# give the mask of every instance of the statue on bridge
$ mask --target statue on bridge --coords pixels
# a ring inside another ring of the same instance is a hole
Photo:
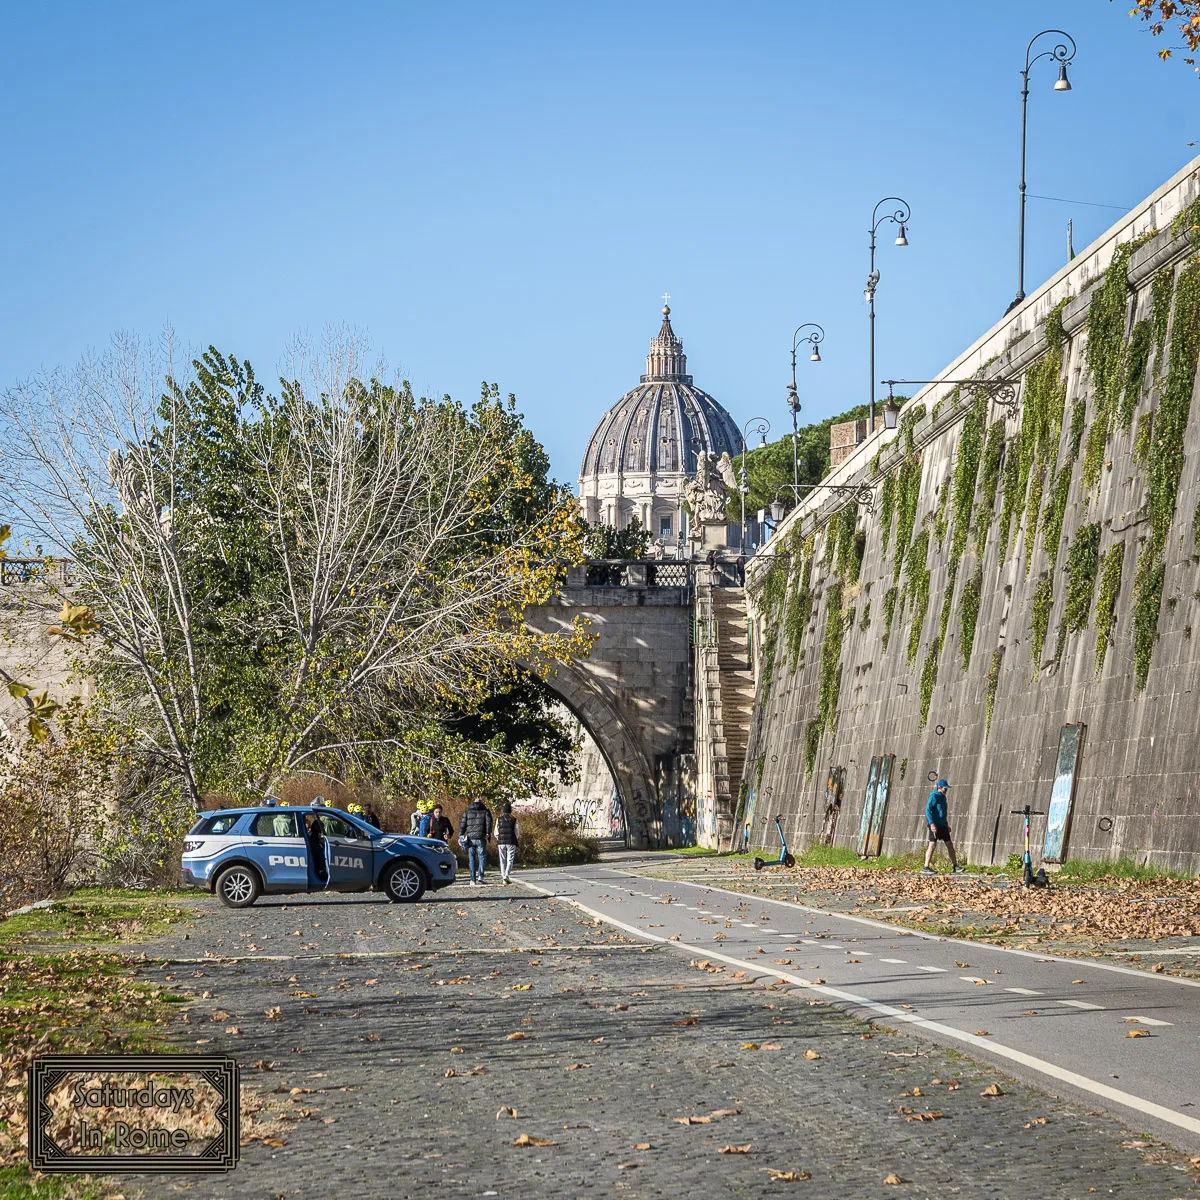
[[[729,453],[722,453],[719,458],[712,452],[700,452],[697,456],[696,473],[685,482],[683,490],[694,524],[723,524],[726,519],[726,508],[728,497],[738,486]]]

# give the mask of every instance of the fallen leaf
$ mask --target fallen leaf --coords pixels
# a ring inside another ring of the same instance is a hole
[[[644,1163],[636,1161],[627,1162],[618,1164],[618,1170],[622,1171],[636,1169],[644,1166]]]
[[[690,1017],[673,1021],[676,1026],[696,1026],[699,1020],[695,1017]]]
[[[564,1068],[568,1071],[575,1071],[581,1069],[589,1069],[591,1064],[581,1063],[573,1063]]]
[[[273,1138],[262,1138],[262,1144],[264,1145],[279,1148],[283,1147],[287,1145],[287,1141],[283,1139]]]
[[[940,1111],[931,1111],[920,1113],[913,1113],[906,1116],[906,1121],[931,1121],[943,1118],[944,1114]]]
[[[1044,1125],[1047,1121],[1047,1117],[1043,1116],[1041,1117],[1033,1118],[1030,1122],[1025,1124],[1024,1128],[1028,1129],[1033,1127],[1035,1125]]]
[[[804,1053],[804,1058],[811,1061],[820,1059],[821,1057],[820,1053],[808,1048]]]
[[[705,1124],[711,1123],[712,1118],[708,1116],[685,1116],[673,1118],[674,1122],[684,1125]]]
[[[496,1113],[496,1120],[507,1118],[515,1119],[518,1115],[518,1111],[514,1108],[507,1106],[502,1106]]]
[[[971,966],[968,963],[955,961],[955,967],[962,969],[968,968]]]
[[[997,1083],[993,1082],[979,1094],[983,1097],[997,1097],[1005,1094]]]
[[[1149,1031],[1141,1028],[1135,1028],[1127,1031],[1127,1032],[1124,1036],[1128,1038],[1142,1037],[1146,1037],[1150,1036]]]
[[[525,1147],[531,1146],[540,1147],[556,1146],[558,1143],[552,1140],[537,1138],[523,1132],[518,1138],[513,1141],[512,1146]]]
[[[984,1037],[990,1036],[989,1031],[985,1030],[975,1030],[975,1036]]]
[[[526,1038],[526,1034],[520,1031],[516,1031],[506,1035],[505,1040],[513,1041],[518,1040],[522,1040]]]
[[[240,1027],[235,1026],[227,1026],[224,1031],[226,1035],[237,1035],[241,1033]]]
[[[523,984],[518,984],[510,985],[508,990],[521,991],[525,991],[530,990],[532,985],[528,983]]]
[[[281,1018],[281,1010],[279,1006],[265,1009],[264,1012],[265,1017],[269,1020],[277,1020]]]
[[[1155,964],[1151,967],[1151,971],[1158,973],[1162,973],[1165,969],[1165,965],[1160,962]]]
[[[902,1184],[904,1181],[901,1177],[894,1173],[891,1173],[885,1177],[884,1182],[885,1184],[894,1185]]]
[[[1085,981],[1082,979],[1075,979],[1071,980],[1072,984],[1081,984]]]
[[[826,981],[822,978],[817,978],[812,981],[814,985],[823,985]]]
[[[768,1174],[771,1181],[788,1182],[793,1182],[811,1179],[811,1172],[804,1170],[798,1172],[794,1170],[788,1171],[782,1171],[770,1168],[762,1168],[763,1171]]]
[[[743,1051],[756,1051],[760,1049],[760,1044],[752,1042],[748,1042],[741,1045],[739,1049]]]
[[[746,1154],[750,1152],[752,1143],[748,1143],[740,1146],[732,1144],[727,1145],[718,1149],[718,1154]]]
[[[726,1108],[724,1109],[712,1110],[709,1116],[717,1118],[739,1115],[741,1110],[736,1108]]]
[[[681,935],[677,934],[669,936],[668,941],[679,941]]]
[[[647,1142],[639,1142],[634,1145],[634,1149],[638,1151],[644,1151],[652,1149],[651,1143]]]
[[[774,1051],[779,1050],[783,1047],[778,1043],[764,1043],[761,1047],[762,1050],[769,1051]]]

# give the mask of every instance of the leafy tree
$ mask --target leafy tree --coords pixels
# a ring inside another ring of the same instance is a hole
[[[1187,50],[1194,56],[1200,49],[1200,0],[1134,0],[1134,7],[1130,9],[1129,15],[1138,19],[1147,25],[1152,36],[1161,36],[1171,24],[1182,39]],[[1157,52],[1164,61],[1172,56],[1173,48],[1165,47]],[[1195,57],[1186,57],[1183,61],[1200,71]]]
[[[637,559],[645,556],[652,541],[651,532],[642,525],[639,517],[633,514],[625,528],[621,529],[602,523],[591,524],[581,519],[584,555],[592,559]]]

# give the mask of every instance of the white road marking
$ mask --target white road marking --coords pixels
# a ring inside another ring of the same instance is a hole
[[[906,964],[906,960],[902,960],[893,958],[881,958],[880,961],[886,963],[898,965],[902,965]]]
[[[1174,1023],[1142,1016],[1131,1016],[1126,1018],[1128,1020],[1151,1026],[1160,1027],[1165,1027],[1172,1026]]]
[[[928,972],[935,973],[944,973],[949,969],[926,965],[918,965],[917,969]]]
[[[771,928],[763,927],[762,932],[767,933],[773,934],[777,934],[781,931]]]
[[[753,929],[757,929],[758,927],[756,924],[747,922],[738,922],[741,926],[746,928]]]
[[[760,964],[738,959],[717,951],[709,951],[710,958],[750,971],[756,976],[783,978],[801,988],[877,1012],[895,1021],[913,1025],[954,1039],[974,1048],[986,1057],[992,1055],[1010,1060],[1085,1091],[1193,1133],[1200,1133],[1200,1120],[1069,1070],[1055,1064],[989,1038],[984,1038],[846,990],[817,984],[785,971],[764,972]],[[592,909],[578,901],[522,879],[522,885],[549,897],[563,900],[592,917],[639,937],[682,951],[688,948]]]
[[[1087,1002],[1075,1000],[1058,1000],[1056,1002],[1062,1005],[1069,1006],[1079,1009],[1086,1010],[1102,1010],[1103,1006]]]
[[[1044,994],[1040,991],[1021,987],[1007,987],[1003,989],[1009,992],[1027,996],[1036,996]]]

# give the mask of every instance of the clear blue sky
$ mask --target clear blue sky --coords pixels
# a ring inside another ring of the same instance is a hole
[[[1068,29],[1080,44],[1068,95],[1053,93],[1054,67],[1038,63],[1030,97],[1029,191],[1079,201],[1132,206],[1190,159],[1200,134],[1200,80],[1127,17],[1128,0],[1020,0],[964,5],[666,0],[656,3],[328,3],[85,4],[7,4],[3,10],[0,383],[73,361],[120,330],[153,336],[169,323],[187,346],[219,345],[272,378],[289,337],[339,322],[358,328],[421,389],[473,399],[483,378],[514,392],[561,478],[573,482],[586,438],[606,407],[637,381],[665,289],[696,380],[742,421],[763,414],[783,433],[792,329],[813,319],[827,328],[824,364],[801,363],[805,416],[815,420],[865,400],[867,229],[875,200],[897,193],[913,205],[909,250],[881,241],[877,374],[929,378],[998,318],[1015,293],[1020,70],[1028,37],[1049,25]],[[1120,215],[1114,209],[1029,201],[1026,290],[1061,266],[1068,216],[1079,250]]]

